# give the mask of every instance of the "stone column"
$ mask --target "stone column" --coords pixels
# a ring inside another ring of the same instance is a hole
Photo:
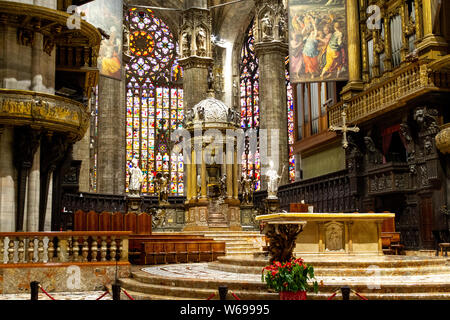
[[[240,178],[239,171],[239,165],[237,153],[237,147],[235,143],[233,154],[233,181],[233,188],[234,186],[233,193],[233,198],[237,200],[238,198],[238,192],[239,184],[238,182]]]
[[[202,158],[201,165],[201,198],[203,199],[207,199],[207,177],[206,164],[204,152],[205,153],[204,148],[203,146],[201,153]]]
[[[25,214],[25,219],[26,223],[24,224],[25,228],[24,231],[29,232],[38,232],[39,214],[40,186],[40,146],[34,155],[33,164],[30,170],[29,175],[27,186],[27,190]]]
[[[191,199],[192,199],[196,198],[197,194],[197,171],[196,156],[196,152],[194,147],[192,150],[192,162],[190,175],[192,190]]]
[[[285,34],[280,34],[278,27],[281,20],[286,21],[286,11],[281,0],[257,0],[255,3],[256,7],[254,32],[255,36],[255,49],[256,55],[259,60],[260,112],[260,126],[261,130],[260,141],[262,176],[262,190],[267,189],[267,179],[265,173],[269,167],[269,160],[273,161],[276,169],[278,169],[279,175],[284,165],[285,169],[280,184],[286,184],[288,181],[288,170],[289,166],[288,157],[289,153],[288,146],[287,114],[286,109],[287,100],[286,91],[285,68],[285,59],[288,54],[288,47]],[[263,159],[263,151],[267,151],[267,159]],[[267,141],[267,146],[261,145],[266,139]],[[267,134],[267,139],[261,137]],[[273,145],[275,149],[271,149]]]
[[[233,185],[238,183],[234,181],[233,173],[234,155],[234,151],[231,153],[227,152],[229,150],[226,150],[226,165],[227,183],[227,198],[232,200],[234,193]]]
[[[13,154],[12,150],[13,140],[13,128],[9,127],[0,127],[0,148],[1,152],[0,163],[0,232],[15,232],[15,219],[16,205],[15,201],[16,197],[15,184],[17,177],[13,163]]]
[[[363,89],[363,85],[361,77],[361,45],[360,32],[359,13],[358,0],[347,0],[347,23],[348,45],[348,60],[350,63],[348,64],[349,70],[349,82],[343,89],[343,98],[348,99]]]
[[[99,83],[99,91],[98,144],[98,168],[97,177],[98,185],[97,192],[102,193],[125,194],[125,170],[126,162],[125,157],[126,153],[125,144],[125,114],[126,108],[124,107],[125,99],[125,89],[123,81],[100,76]],[[89,135],[87,140],[80,142],[78,147],[84,149],[83,142],[85,146],[89,146]],[[84,159],[89,163],[89,152],[87,152]],[[86,174],[89,174],[89,170],[85,170]],[[80,154],[75,151],[74,154]]]
[[[209,88],[208,81],[208,68],[213,64],[211,45],[211,21],[210,12],[205,1],[191,1],[185,1],[185,9],[183,13],[183,20],[179,35],[180,55],[179,64],[184,68],[184,79],[183,83],[184,93],[184,107],[185,113],[202,100],[206,98],[206,94]]]

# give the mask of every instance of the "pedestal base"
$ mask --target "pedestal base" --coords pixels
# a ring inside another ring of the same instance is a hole
[[[243,204],[245,205],[241,205],[240,209],[241,221],[242,229],[248,231],[259,230],[259,225],[260,224],[255,221],[255,217],[257,214],[257,210],[255,209],[253,204]]]
[[[186,216],[186,224],[182,231],[241,231],[242,229],[240,219],[241,217],[239,203],[235,204],[235,202],[215,200],[207,200],[201,199],[194,202],[192,202],[187,205]]]

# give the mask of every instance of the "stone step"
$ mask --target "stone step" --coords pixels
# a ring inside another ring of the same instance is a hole
[[[450,300],[450,293],[444,293],[386,293],[384,294],[370,293],[360,294],[369,300]],[[189,297],[182,297],[159,295],[139,292],[127,290],[128,294],[136,300],[206,300],[204,299]],[[329,293],[316,293],[307,293],[307,300],[327,300],[332,295]],[[241,292],[233,291],[241,300],[250,300],[251,295],[249,293],[245,294],[241,294]],[[276,293],[272,293],[265,296],[267,299],[274,300],[278,300],[280,296]],[[350,295],[350,300],[362,300],[352,292]],[[332,300],[338,301],[342,299],[341,293],[339,292]],[[121,295],[121,300],[130,300],[123,292]],[[229,300],[233,300],[233,298],[229,292],[227,299]],[[219,298],[217,294],[210,300],[218,300]],[[243,298],[247,296],[247,299]]]
[[[447,266],[427,266],[420,268],[409,267],[401,268],[365,268],[367,269],[359,268],[330,268],[314,267],[315,276],[359,276],[363,275],[372,276],[385,276],[392,275],[399,276],[437,274],[435,273],[448,274],[450,275],[450,268]],[[263,268],[259,266],[246,266],[227,264],[216,261],[209,263],[208,267],[211,269],[228,272],[254,274],[261,274]]]
[[[139,292],[144,294],[148,294],[167,297],[171,297],[188,299],[195,298],[193,299],[205,300],[214,294],[218,295],[218,286],[214,288],[179,287],[144,283],[133,279],[120,279],[121,286],[131,295],[131,292]],[[279,296],[273,293],[258,291],[246,291],[235,289],[236,290],[230,289],[239,297],[242,299],[256,300],[277,299]]]
[[[408,257],[404,260],[397,258],[406,256],[380,256],[369,259],[364,257],[355,257],[343,259],[338,261],[334,260],[327,260],[330,258],[322,257],[308,257],[303,257],[305,263],[313,265],[316,268],[337,268],[348,269],[353,268],[366,269],[370,267],[389,268],[395,268],[410,267],[421,268],[427,266],[446,266],[446,259],[439,258],[417,257]],[[218,258],[219,262],[226,264],[246,266],[253,266],[262,267],[266,266],[270,263],[267,258],[258,258],[248,259],[248,257],[241,257],[235,256],[231,257],[223,256]]]
[[[169,296],[152,294],[139,292],[125,289],[130,296],[135,300],[186,300],[186,298],[173,296]],[[121,296],[121,300],[130,300],[122,291]],[[200,300],[191,297],[190,296],[189,300]]]
[[[344,277],[340,279],[334,276],[324,277],[316,276],[317,280],[321,283],[319,290],[321,292],[333,292],[338,288],[348,285],[357,292],[364,293],[420,293],[445,292],[450,293],[450,273],[446,276],[432,277],[421,281],[398,276],[394,277],[387,276],[376,279],[372,277]],[[239,278],[222,280],[218,274],[219,280],[215,279],[202,279],[170,277],[154,275],[142,271],[132,272],[132,278],[123,280],[135,282],[135,286],[140,283],[158,286],[167,287],[163,294],[168,294],[165,291],[190,289],[215,290],[220,286],[226,284],[230,290],[237,291],[252,291],[266,293],[267,291],[266,285],[260,280],[260,276],[245,274],[239,274]],[[133,287],[129,287],[130,290],[139,291]],[[199,293],[204,295],[204,290]],[[420,277],[415,278],[420,280]]]

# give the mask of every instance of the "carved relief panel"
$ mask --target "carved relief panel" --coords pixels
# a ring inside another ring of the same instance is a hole
[[[345,245],[344,244],[344,228],[343,224],[335,222],[331,222],[325,225],[325,250],[328,251],[340,251],[344,250]]]

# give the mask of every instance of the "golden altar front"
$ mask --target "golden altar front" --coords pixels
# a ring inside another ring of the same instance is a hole
[[[296,244],[293,252],[297,256],[324,254],[365,255],[383,255],[381,234],[383,220],[396,217],[394,213],[276,213],[274,214],[256,216],[256,220],[266,223],[284,223],[288,224],[293,221],[303,221],[305,223],[301,232],[296,239]]]

